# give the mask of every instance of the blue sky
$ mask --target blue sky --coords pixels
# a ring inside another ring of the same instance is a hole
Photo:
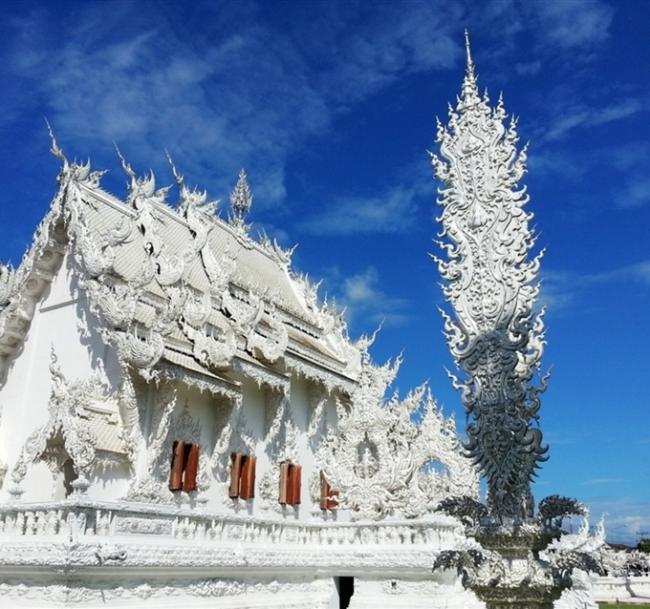
[[[650,83],[648,79],[650,3],[585,1],[387,2],[239,2],[229,3],[66,2],[5,4],[0,42],[1,134],[0,257],[17,263],[54,192],[57,167],[51,156],[42,117],[48,116],[66,153],[111,170],[103,184],[120,195],[126,187],[113,151],[114,140],[139,172],[153,167],[162,181],[173,182],[162,151],[167,148],[189,181],[207,188],[211,196],[226,202],[240,168],[246,167],[255,196],[252,219],[287,245],[300,243],[293,260],[299,269],[324,280],[323,289],[347,307],[352,336],[373,330],[382,318],[385,325],[372,351],[379,362],[404,350],[405,360],[397,384],[402,392],[428,378],[441,404],[464,422],[459,400],[443,372],[450,363],[436,306],[441,300],[436,270],[426,254],[434,249],[435,186],[425,150],[433,147],[435,116],[445,119],[447,102],[454,101],[463,73],[462,29],[470,29],[481,87],[488,87],[493,99],[503,90],[507,109],[520,117],[520,136],[530,142],[528,185],[545,255],[542,300],[548,304],[548,348],[543,362],[554,371],[542,408],[542,428],[552,448],[534,489],[538,499],[556,492],[588,501],[596,516],[607,511],[610,540],[634,541],[644,531],[650,537],[650,322]]]

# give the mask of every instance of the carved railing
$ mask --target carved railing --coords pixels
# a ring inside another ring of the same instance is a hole
[[[455,520],[443,515],[429,521],[390,521],[359,523],[319,522],[293,522],[223,514],[205,514],[167,507],[105,502],[62,501],[33,504],[0,506],[0,536],[17,538],[30,536],[47,537],[63,537],[72,540],[82,537],[101,537],[127,541],[127,537],[156,536],[160,538],[205,542],[230,543],[276,543],[295,546],[348,546],[371,545],[423,546],[444,547],[458,540],[459,526]]]

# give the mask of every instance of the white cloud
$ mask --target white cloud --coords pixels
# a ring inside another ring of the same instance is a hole
[[[549,312],[557,313],[571,308],[585,292],[597,286],[620,282],[650,285],[650,259],[601,272],[581,274],[570,271],[545,270],[542,274],[542,286],[539,299],[540,304],[548,307]]]
[[[300,225],[302,229],[309,233],[321,235],[346,235],[364,233],[396,233],[405,231],[413,226],[416,218],[417,200],[420,190],[417,186],[398,185],[389,189],[385,194],[381,195],[354,197],[341,197],[324,206],[323,211],[307,219]],[[433,192],[433,186],[429,184],[429,189]]]
[[[240,167],[246,166],[257,196],[257,206],[276,204],[285,198],[285,165],[288,157],[305,139],[326,129],[336,115],[410,73],[451,66],[461,58],[461,37],[453,30],[459,11],[445,5],[415,4],[408,10],[369,11],[361,21],[356,10],[339,19],[310,17],[307,21],[319,31],[313,38],[287,35],[260,18],[256,3],[225,5],[205,18],[197,32],[178,22],[175,9],[150,11],[130,3],[87,5],[71,19],[41,10],[13,20],[12,52],[6,62],[17,90],[28,91],[29,98],[11,99],[17,109],[35,99],[41,100],[62,144],[75,141],[68,154],[93,152],[101,142],[107,147],[116,139],[136,168],[164,168],[163,148],[168,148],[190,180],[203,183],[220,198],[227,194]],[[321,45],[329,37],[333,45]]]
[[[287,160],[308,138],[328,130],[336,116],[410,74],[458,66],[462,58],[462,29],[472,4],[440,2],[412,2],[406,11],[402,5],[383,4],[380,10],[353,3],[320,4],[318,12],[297,3],[286,16],[282,30],[263,17],[262,7],[254,2],[220,3],[218,11],[199,3],[191,20],[181,19],[173,4],[163,10],[144,3],[87,4],[69,15],[38,9],[12,19],[6,40],[11,51],[4,58],[5,82],[12,82],[4,111],[4,121],[14,121],[24,107],[44,106],[62,144],[74,142],[67,150],[70,155],[96,153],[98,145],[116,140],[136,167],[160,169],[165,166],[162,150],[168,148],[190,180],[205,184],[215,196],[225,197],[241,165],[246,167],[256,192],[258,208],[282,203],[286,195],[285,168]],[[536,36],[575,48],[604,39],[612,13],[598,2],[535,3],[533,10],[511,3],[493,2],[483,11],[486,22],[477,29],[486,46],[493,37],[494,26],[508,16],[508,29],[499,28],[499,46],[508,47],[525,24]],[[359,214],[370,230],[390,231],[390,220],[375,210],[376,199],[361,200]],[[392,208],[408,207],[409,191],[396,189],[387,198]],[[519,70],[537,71],[537,61],[521,64]],[[325,221],[324,229],[335,233],[338,225]],[[398,230],[403,221],[394,217]]]
[[[363,331],[370,331],[382,324],[386,326],[400,326],[408,322],[408,301],[404,299],[390,296],[382,289],[379,273],[374,266],[369,266],[363,270],[347,277],[343,275],[338,267],[328,269],[326,276],[326,287],[334,288],[330,291],[339,305],[345,307],[347,320],[352,326],[363,323]]]
[[[543,37],[550,43],[558,47],[572,50],[602,42],[608,38],[614,12],[611,6],[597,0],[550,0],[543,2],[534,2],[528,3],[529,8],[538,16]]]
[[[587,502],[594,522],[604,515],[608,542],[621,542],[631,544],[636,544],[642,536],[646,537],[650,535],[650,501],[631,500],[625,498],[615,501],[595,501]]]
[[[583,486],[594,486],[616,484],[624,482],[626,481],[621,478],[594,478],[579,483]]]
[[[617,193],[616,200],[619,207],[624,208],[636,208],[644,205],[650,203],[650,177],[644,176],[639,176],[631,175],[622,189]]]
[[[611,192],[608,198],[618,209],[635,209],[650,203],[650,179],[647,175],[650,146],[648,142],[632,141],[623,144],[613,145],[590,151],[582,149],[574,152],[571,148],[546,145],[534,147],[529,158],[529,168],[537,175],[544,174],[565,179],[579,185],[581,190],[588,173],[596,171],[607,171],[611,177]],[[537,137],[544,139],[540,131]]]
[[[600,107],[583,104],[571,106],[567,106],[564,99],[562,106],[556,108],[556,117],[551,124],[551,128],[544,132],[543,138],[548,141],[558,140],[577,128],[585,128],[599,126],[627,118],[646,109],[643,101],[639,98],[628,98]]]
[[[534,61],[526,62],[520,62],[515,64],[515,69],[518,74],[523,75],[534,75],[538,73],[542,66],[542,62],[539,60]]]

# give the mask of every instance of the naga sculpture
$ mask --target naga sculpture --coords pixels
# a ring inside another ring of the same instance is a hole
[[[526,148],[517,150],[518,137],[515,118],[505,127],[506,113],[501,97],[493,109],[486,94],[479,96],[475,71],[466,34],[467,67],[460,96],[455,109],[450,106],[448,127],[437,123],[437,142],[440,146],[440,156],[432,155],[435,175],[444,186],[438,190],[438,203],[443,209],[439,221],[443,224],[439,244],[446,254],[446,260],[435,258],[444,281],[443,292],[454,311],[454,318],[442,310],[447,341],[462,378],[450,374],[455,387],[461,390],[463,403],[469,418],[466,449],[487,480],[490,515],[497,520],[523,520],[531,512],[530,481],[539,462],[546,459],[541,432],[536,426],[540,404],[538,394],[546,388],[547,375],[535,386],[544,344],[543,310],[535,314],[539,285],[536,279],[543,251],[529,261],[528,255],[537,238],[529,226],[533,215],[523,210],[529,199],[525,188],[517,185],[526,170]]]

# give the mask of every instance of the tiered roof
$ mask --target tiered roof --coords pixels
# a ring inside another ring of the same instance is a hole
[[[106,341],[115,347],[121,362],[148,376],[161,373],[167,364],[210,378],[227,395],[237,384],[235,372],[243,370],[261,382],[282,386],[291,370],[349,392],[360,367],[360,350],[347,339],[345,322],[333,306],[318,304],[317,287],[291,267],[292,250],[285,250],[265,234],[253,239],[244,218],[253,200],[243,170],[231,198],[232,212],[227,220],[215,213],[216,204],[208,202],[206,193],[188,189],[182,174],[172,165],[178,188],[178,204],[168,205],[169,188],[157,188],[153,172],[140,178],[120,155],[121,164],[130,181],[125,202],[100,188],[101,172],[91,171],[90,165],[70,163],[52,137],[52,153],[62,161],[58,192],[18,270],[0,265],[0,379],[14,356],[20,351],[37,304],[67,252],[72,256],[86,299],[101,323],[100,330]]]

